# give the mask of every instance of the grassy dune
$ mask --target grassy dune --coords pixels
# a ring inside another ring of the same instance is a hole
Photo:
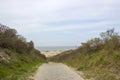
[[[39,64],[41,64],[46,61],[46,59],[44,55],[40,54],[40,52],[34,48],[34,44],[33,41],[27,42],[26,38],[25,38],[21,35],[18,34],[16,30],[8,27],[8,26],[0,24],[0,80],[26,80],[29,75],[35,70],[35,66]]]
[[[120,80],[120,37],[118,33],[114,32],[114,29],[110,29],[105,32],[103,32],[99,35],[102,37],[98,38],[94,38],[90,40],[89,40],[81,45],[78,49],[74,50],[72,50],[66,51],[58,55],[57,55],[50,59],[50,60],[55,61],[62,62],[77,69],[79,71],[83,71],[84,75],[84,76],[86,79],[95,80]]]
[[[36,66],[41,64],[46,61],[44,60],[46,59],[41,58],[43,57],[38,56],[38,57],[33,53],[25,54],[21,54],[13,52],[9,54],[11,55],[10,56],[11,60],[8,62],[5,61],[1,62],[0,63],[0,80],[26,80],[28,79],[28,75],[29,76],[36,70]]]
[[[85,78],[87,79],[102,80],[120,80],[120,53],[119,55],[120,50],[118,51],[106,52],[108,51],[102,50],[103,51],[98,51],[93,53],[87,54],[81,54],[71,57],[69,57],[69,58],[65,60],[62,60],[60,61],[66,64],[75,68],[80,71],[83,71],[84,75]]]

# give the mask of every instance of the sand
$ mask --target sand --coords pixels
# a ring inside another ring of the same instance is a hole
[[[66,50],[50,50],[52,51],[48,50],[50,51],[41,51],[41,54],[43,54],[47,57],[51,57],[61,53],[65,51]]]

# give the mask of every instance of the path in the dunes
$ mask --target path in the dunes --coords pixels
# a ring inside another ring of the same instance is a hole
[[[37,70],[37,72],[34,77],[34,80],[85,80],[79,76],[81,75],[78,75],[77,73],[67,66],[61,63],[46,63],[48,64],[44,64],[38,68],[40,69]]]

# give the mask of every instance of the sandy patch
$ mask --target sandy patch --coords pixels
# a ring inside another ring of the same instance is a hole
[[[41,51],[41,54],[43,54],[47,57],[51,57],[61,53],[65,51],[66,50],[52,50],[50,51]]]

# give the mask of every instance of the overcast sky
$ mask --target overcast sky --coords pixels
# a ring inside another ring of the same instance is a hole
[[[28,42],[29,40],[33,40],[35,44],[35,46],[78,46],[82,43],[80,42],[84,42],[89,39],[99,36],[99,33],[105,31],[114,27],[118,33],[119,31],[120,33],[120,0],[0,0],[0,23],[11,27],[12,28],[16,28],[19,33],[20,34],[27,38]]]

